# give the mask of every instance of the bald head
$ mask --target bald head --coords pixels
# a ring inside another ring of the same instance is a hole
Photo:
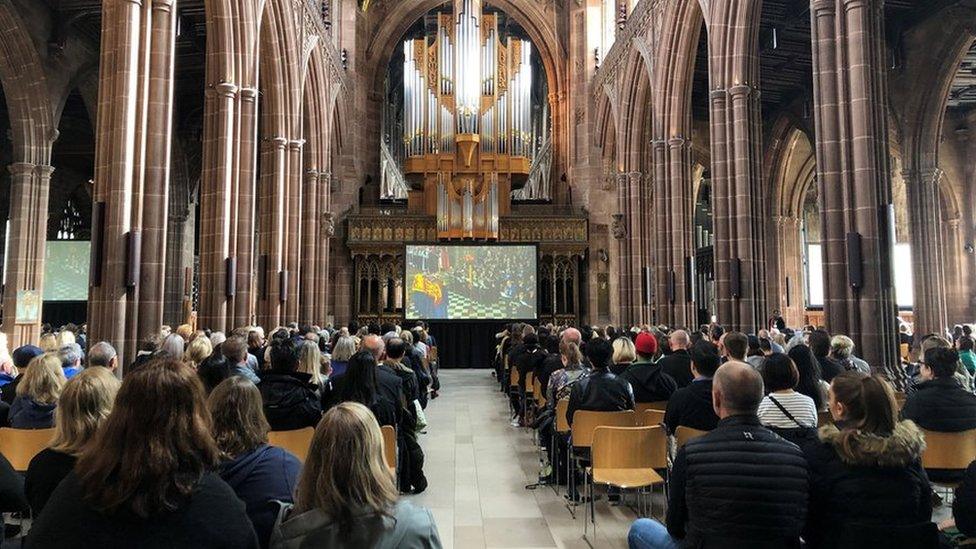
[[[385,344],[379,335],[366,335],[362,340],[362,350],[365,350],[371,353],[377,362],[381,361],[385,352]]]
[[[720,419],[735,415],[755,415],[763,396],[763,382],[759,373],[749,365],[742,362],[733,361],[725,364],[718,369],[713,379],[712,397],[714,410]]]
[[[562,334],[562,342],[572,342],[578,344],[581,342],[582,338],[580,331],[575,328],[567,328]]]
[[[673,350],[687,350],[690,344],[690,338],[688,333],[684,330],[676,330],[669,337],[670,348]]]

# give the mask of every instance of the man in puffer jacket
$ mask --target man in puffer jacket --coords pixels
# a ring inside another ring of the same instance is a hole
[[[761,376],[747,363],[730,362],[719,368],[714,377],[712,394],[714,407],[720,418],[718,426],[708,434],[688,442],[678,453],[672,470],[666,526],[648,519],[639,519],[631,528],[629,539],[631,549],[656,547],[761,548],[781,548],[798,547],[808,504],[808,474],[806,461],[800,449],[761,425],[755,413],[764,394]]]

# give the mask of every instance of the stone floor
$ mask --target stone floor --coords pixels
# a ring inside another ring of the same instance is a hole
[[[429,489],[423,494],[411,497],[414,502],[432,509],[444,548],[573,548],[590,547],[583,537],[583,513],[575,520],[565,505],[562,494],[556,495],[549,486],[527,491],[524,486],[536,482],[539,470],[539,454],[531,430],[512,427],[509,423],[507,399],[497,389],[489,370],[451,370],[441,372],[442,396],[431,402],[426,410],[429,430],[420,437],[426,456],[425,471],[429,480]],[[629,507],[612,506],[605,500],[597,502],[597,535],[589,537],[593,547],[604,548],[626,547],[627,529],[636,517]],[[656,512],[661,513],[662,503],[659,495]]]

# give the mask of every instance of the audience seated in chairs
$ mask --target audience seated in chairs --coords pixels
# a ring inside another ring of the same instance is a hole
[[[670,434],[674,434],[675,430],[680,426],[707,431],[715,428],[719,419],[712,405],[712,377],[720,365],[721,358],[717,346],[705,340],[697,342],[690,352],[691,360],[691,370],[695,379],[687,386],[676,390],[668,402],[664,422]]]
[[[668,401],[677,388],[677,383],[671,376],[664,372],[661,363],[665,361],[667,357],[663,358],[656,365],[652,360],[657,350],[657,340],[653,335],[647,332],[643,332],[637,335],[635,344],[637,360],[621,374],[620,378],[630,383],[636,402],[641,403]],[[628,341],[625,339],[618,339],[618,341]]]
[[[55,434],[50,446],[36,455],[29,464],[24,483],[24,489],[35,517],[42,511],[51,495],[66,476],[72,471],[79,456],[85,447],[94,437],[98,428],[111,413],[121,383],[108,369],[97,367],[84,370],[66,383],[55,413]]]
[[[868,376],[854,372],[846,372],[834,377],[829,394],[830,410],[835,422],[819,428],[819,440],[804,447],[811,474],[809,511],[804,532],[804,540],[811,549],[827,548],[890,547],[936,547],[936,529],[932,521],[931,487],[921,464],[921,455],[925,445],[922,433],[912,421],[898,421],[896,403],[891,385],[879,376]]]
[[[126,375],[112,412],[82,453],[73,471],[62,481],[33,525],[28,538],[29,547],[149,547],[172,546],[257,548],[258,541],[243,504],[228,485],[213,471],[219,462],[219,450],[209,430],[210,421],[202,385],[193,370],[176,358],[152,362]]]
[[[717,370],[711,392],[714,408],[721,419],[715,429],[705,435],[689,441],[679,450],[671,472],[666,526],[650,519],[638,519],[631,528],[629,539],[631,548],[724,547],[775,548],[797,547],[806,512],[808,489],[807,465],[800,449],[762,426],[755,414],[764,394],[761,376],[748,364],[732,361]]]
[[[920,364],[920,376],[921,382],[917,384],[914,392],[908,396],[902,411],[902,417],[913,421],[921,428],[932,431],[947,432],[960,432],[976,428],[976,396],[962,388],[954,377],[959,359],[958,353],[953,349],[938,347],[927,350]]]
[[[661,358],[657,363],[665,374],[669,375],[676,382],[677,388],[681,388],[685,387],[691,383],[695,376],[691,373],[691,357],[688,351],[691,344],[690,336],[686,330],[675,330],[669,337],[669,343],[672,353]]]
[[[567,413],[567,420],[572,426],[573,414],[578,410],[603,411],[614,411],[633,410],[635,404],[633,390],[628,382],[616,376],[609,370],[613,351],[610,343],[603,339],[596,339],[588,342],[586,349],[586,355],[592,367],[591,372],[576,383],[573,387],[570,395]]]
[[[221,456],[221,461],[218,471],[221,478],[229,485],[244,504],[262,547],[268,545],[278,510],[277,502],[291,502],[301,465],[295,456],[283,449],[268,445],[268,434],[270,427],[265,417],[259,390],[250,380],[240,376],[233,376],[220,383],[208,397],[207,405],[213,419],[212,432]]]
[[[758,416],[762,424],[767,427],[783,429],[817,428],[817,410],[812,398],[796,391],[795,388],[799,382],[799,374],[795,365],[788,355],[775,353],[765,359],[762,366],[762,376],[767,394],[763,399],[758,410]]]
[[[440,548],[441,544],[433,517],[429,510],[417,507],[406,501],[399,500],[394,482],[383,460],[382,435],[379,426],[367,407],[347,401],[330,409],[319,424],[312,441],[308,459],[301,473],[295,499],[295,505],[275,531],[271,543],[273,549],[289,549],[303,547],[323,547],[346,548],[373,547]]]
[[[54,426],[54,412],[66,382],[61,360],[56,353],[45,353],[34,358],[16,388],[16,396],[10,408],[9,419],[10,426],[17,429],[46,429]]]
[[[322,411],[320,398],[311,382],[311,375],[298,371],[299,361],[299,348],[294,339],[286,337],[273,340],[271,344],[270,355],[271,370],[261,372],[259,387],[263,400],[264,411],[272,430],[280,431],[293,430],[316,425],[321,417]]]

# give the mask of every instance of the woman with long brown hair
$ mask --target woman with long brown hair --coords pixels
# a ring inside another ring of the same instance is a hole
[[[870,376],[855,372],[845,372],[834,377],[828,395],[830,411],[835,423],[819,428],[819,440],[804,447],[810,472],[810,496],[807,521],[803,537],[809,547],[849,548],[890,546],[923,548],[937,546],[937,531],[932,521],[931,488],[920,460],[926,443],[920,429],[911,421],[899,421],[893,390],[885,379],[877,375]]]
[[[318,425],[296,490],[295,505],[287,519],[278,526],[272,538],[271,547],[285,549],[304,547],[397,549],[441,548],[435,523],[429,510],[416,507],[406,501],[399,500],[394,481],[383,460],[383,441],[380,428],[371,411],[360,403],[344,402],[329,410]]]
[[[219,462],[219,450],[210,431],[211,419],[207,409],[202,385],[194,371],[177,358],[152,362],[127,375],[116,398],[114,409],[80,457],[72,473],[68,475],[53,494],[31,530],[28,540],[31,547],[258,547],[257,539],[242,503],[227,484],[212,472]]]
[[[213,419],[213,433],[222,458],[219,473],[246,506],[248,515],[254,526],[262,547],[267,547],[277,514],[276,501],[291,502],[301,466],[297,458],[285,450],[268,444],[269,425],[264,414],[261,395],[257,387],[248,379],[241,376],[232,376],[219,383],[208,398],[207,404]]]

